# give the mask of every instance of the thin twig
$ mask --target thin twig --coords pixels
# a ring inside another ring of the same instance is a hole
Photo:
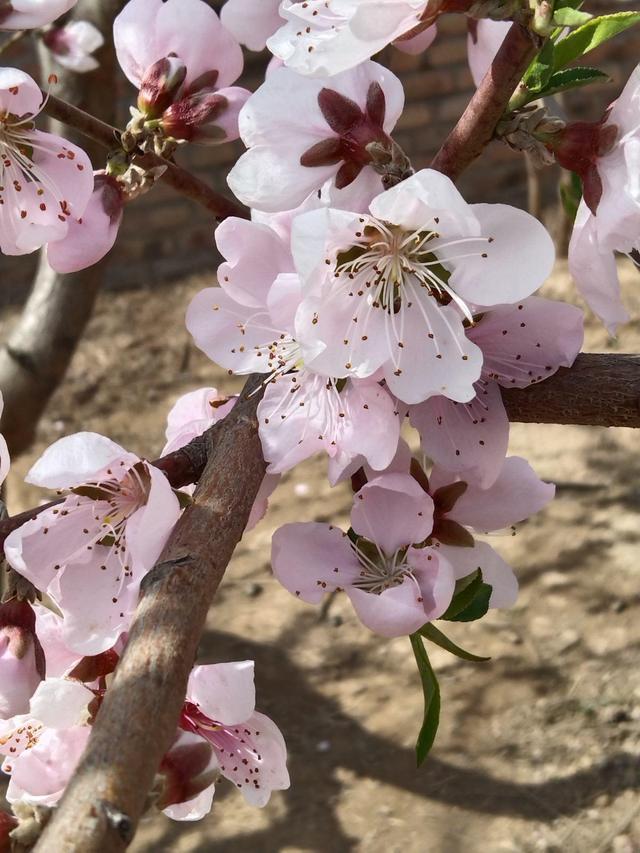
[[[444,173],[454,180],[479,156],[493,137],[497,124],[507,108],[508,103],[524,72],[540,47],[539,38],[520,24],[513,23],[492,63],[460,119],[445,141],[432,162],[431,167]]]
[[[4,53],[8,49],[13,45],[19,42],[24,36],[28,34],[28,30],[18,30],[0,44],[0,54]]]
[[[211,212],[218,221],[230,216],[249,218],[249,210],[236,201],[220,194],[187,170],[153,153],[145,153],[144,162],[147,168],[161,166],[165,169],[161,179],[180,193],[197,202]],[[42,110],[52,117],[75,129],[87,137],[99,143],[109,150],[119,147],[122,131],[92,116],[52,94],[43,93],[46,99]]]

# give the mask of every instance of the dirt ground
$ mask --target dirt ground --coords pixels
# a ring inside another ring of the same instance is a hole
[[[436,747],[423,769],[415,770],[413,745],[421,719],[421,691],[407,639],[382,640],[360,627],[346,599],[337,598],[323,620],[318,609],[295,600],[270,576],[269,539],[276,526],[291,520],[345,520],[351,500],[345,488],[330,489],[324,477],[325,461],[318,458],[290,473],[274,496],[266,519],[243,540],[211,612],[201,651],[201,662],[255,658],[260,707],[279,723],[289,744],[291,791],[275,794],[265,810],[251,810],[228,784],[220,782],[212,815],[199,824],[179,824],[157,815],[146,819],[133,846],[135,853],[162,851],[229,853],[313,852],[318,853],[500,853],[544,851],[563,853],[633,853],[640,850],[640,568],[639,564],[640,436],[631,430],[514,425],[510,452],[526,454],[541,477],[558,483],[557,499],[540,515],[497,544],[516,569],[523,587],[517,607],[474,624],[453,626],[450,634],[466,648],[493,657],[489,664],[468,664],[435,649],[431,657],[440,677],[443,696],[442,724]],[[230,390],[238,386],[191,347],[182,320],[188,297],[206,282],[202,279],[132,293],[104,295],[64,387],[57,392],[40,429],[38,445],[15,464],[9,487],[10,510],[16,512],[39,498],[19,480],[38,453],[55,438],[82,428],[104,432],[130,449],[151,458],[162,448],[165,413],[179,394],[207,384]],[[640,351],[640,323],[630,324],[613,344],[595,321],[588,322],[588,350]],[[623,271],[635,316],[640,316],[640,287],[630,264]],[[546,292],[573,298],[566,271],[562,267]]]

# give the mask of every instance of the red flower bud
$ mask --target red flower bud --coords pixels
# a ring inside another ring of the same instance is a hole
[[[175,138],[192,141],[223,141],[227,135],[224,129],[216,124],[217,121],[229,106],[227,98],[213,91],[202,90],[180,100],[166,109],[162,117],[162,126],[166,134]]]
[[[158,772],[162,779],[162,790],[157,804],[160,809],[191,800],[215,782],[218,776],[217,762],[213,761],[213,749],[210,744],[200,737],[180,731],[173,744],[163,758]]]
[[[35,614],[29,602],[13,601],[0,605],[0,718],[6,718],[26,712],[29,706],[29,701],[39,683],[45,676],[45,662],[43,650],[35,632]]]
[[[138,98],[138,108],[150,118],[158,118],[173,102],[186,77],[186,65],[176,56],[169,56],[157,61],[147,69],[143,77]]]

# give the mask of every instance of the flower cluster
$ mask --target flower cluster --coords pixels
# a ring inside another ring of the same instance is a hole
[[[572,365],[583,343],[581,310],[536,294],[552,271],[556,252],[550,236],[536,217],[510,205],[467,202],[450,178],[431,167],[416,171],[393,135],[405,105],[401,80],[371,57],[391,43],[411,53],[429,48],[442,13],[462,13],[470,19],[468,54],[474,81],[482,84],[512,20],[529,25],[531,14],[516,3],[449,0],[228,0],[219,17],[204,0],[130,0],[114,22],[114,41],[121,69],[138,92],[126,130],[118,134],[105,168],[94,171],[87,155],[69,141],[34,127],[46,97],[32,78],[18,69],[0,68],[0,250],[21,255],[45,247],[51,267],[66,274],[97,262],[114,246],[126,204],[155,185],[182,144],[221,144],[241,138],[246,149],[228,175],[229,188],[250,210],[249,219],[230,217],[217,226],[218,282],[196,294],[186,312],[186,326],[197,347],[231,376],[259,374],[258,432],[267,469],[246,527],[257,525],[281,476],[316,453],[325,456],[331,486],[351,486],[353,504],[348,529],[317,523],[286,523],[272,537],[273,576],[293,595],[313,605],[342,590],[365,626],[383,637],[443,638],[433,620],[471,620],[515,603],[517,576],[485,537],[523,522],[551,502],[555,487],[540,480],[524,458],[508,455],[509,423],[502,389],[529,387]],[[163,460],[152,463],[97,433],[83,432],[56,440],[32,467],[26,481],[58,494],[5,538],[5,561],[35,592],[0,603],[0,754],[10,782],[6,798],[16,809],[55,806],[81,758],[127,643],[144,579],[159,560],[185,507],[199,500],[194,483],[169,479],[166,460],[228,416],[238,401],[208,386],[181,396],[169,413]],[[158,766],[154,802],[172,819],[193,820],[208,814],[219,775],[231,780],[251,805],[265,806],[272,792],[289,787],[284,739],[273,721],[256,710],[252,661],[194,666],[172,743]],[[611,331],[628,317],[619,296],[614,254],[640,252],[639,156],[640,65],[607,115],[598,123],[549,124],[534,143],[581,176],[584,189],[569,250],[569,266],[584,297]],[[85,22],[52,24],[75,0],[0,2],[0,29],[42,28],[39,37],[64,66],[81,72],[94,69],[102,37]],[[235,85],[243,70],[242,44],[258,51],[267,45],[275,58],[255,93]],[[0,484],[9,470],[8,448],[0,435]],[[0,815],[0,848],[14,820]],[[518,124],[516,108],[506,118]]]

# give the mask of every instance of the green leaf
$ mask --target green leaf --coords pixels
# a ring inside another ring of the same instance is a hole
[[[481,569],[469,577],[473,578],[461,590],[457,587],[450,605],[443,615],[439,618],[448,621],[468,622],[477,620],[483,617],[487,612],[492,591],[492,587],[483,581]]]
[[[433,624],[429,623],[420,630],[420,634],[426,639],[459,658],[471,662],[486,662],[490,660],[490,657],[478,656],[464,650],[447,637],[438,629]]]
[[[554,24],[559,26],[574,27],[578,27],[593,19],[593,15],[568,6],[561,8],[556,8],[554,13],[553,20]]]
[[[609,82],[611,78],[605,73],[597,69],[589,67],[577,67],[562,70],[556,72],[550,77],[546,87],[539,94],[540,97],[545,97],[563,91],[587,85],[593,82]]]
[[[541,91],[546,85],[556,66],[554,58],[555,47],[552,41],[547,41],[538,55],[533,61],[525,73],[521,84],[532,94]]]
[[[553,70],[561,69],[574,60],[579,58],[640,21],[640,12],[628,11],[597,17],[586,23],[556,43],[553,52]]]
[[[416,757],[418,768],[423,763],[432,747],[437,733],[440,715],[440,691],[437,679],[431,665],[421,637],[419,633],[415,633],[410,636],[412,646],[422,683],[424,699],[424,714],[423,723],[416,742]]]

